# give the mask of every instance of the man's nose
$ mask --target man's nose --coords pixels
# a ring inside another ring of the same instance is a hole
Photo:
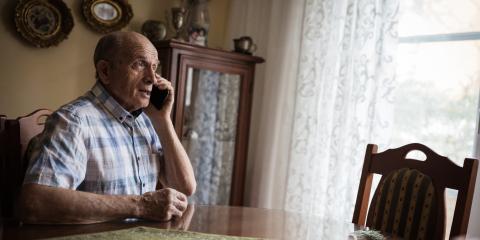
[[[156,76],[156,71],[154,69],[150,68],[147,69],[145,75],[146,73],[145,79],[147,82],[148,83],[156,83],[156,79],[155,74]]]

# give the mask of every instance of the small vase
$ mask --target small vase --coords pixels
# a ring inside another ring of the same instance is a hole
[[[142,34],[146,36],[151,42],[156,42],[165,39],[167,31],[165,23],[164,23],[160,21],[152,20],[149,20],[145,21],[141,28],[141,30]]]
[[[203,46],[207,46],[207,41],[210,22],[208,7],[208,0],[190,0],[189,10],[190,14],[189,22],[187,30],[188,30],[188,40],[190,43],[199,45]]]
[[[172,25],[175,31],[175,34],[174,39],[181,41],[183,41],[182,34],[186,22],[188,10],[184,8],[180,7],[175,7],[171,9],[171,14]]]

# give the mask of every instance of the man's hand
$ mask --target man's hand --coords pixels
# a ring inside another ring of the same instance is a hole
[[[177,219],[173,219],[173,221],[170,221],[170,226],[166,227],[168,228],[180,230],[188,230],[190,226],[191,221],[195,210],[195,205],[188,205],[187,208],[183,214],[181,218]]]
[[[161,90],[168,90],[168,94],[160,109],[155,108],[151,102],[149,105],[145,110],[146,113],[152,120],[157,121],[165,120],[170,118],[170,115],[173,107],[174,97],[174,89],[170,82],[167,80],[163,78],[158,74],[154,74],[156,78],[155,83],[152,87],[157,88]]]
[[[143,194],[141,199],[139,217],[146,219],[164,221],[168,221],[174,218],[180,218],[183,214],[183,213],[187,208],[188,203],[187,198],[184,194],[171,188],[160,189],[160,190]]]

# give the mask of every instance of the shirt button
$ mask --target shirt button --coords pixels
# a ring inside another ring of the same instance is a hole
[[[145,183],[144,184],[143,182],[142,187],[145,187]]]
[[[138,157],[136,157],[136,160],[139,161],[141,159]]]

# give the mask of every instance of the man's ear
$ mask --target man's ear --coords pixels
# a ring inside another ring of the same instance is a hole
[[[108,62],[104,60],[99,60],[96,65],[96,69],[98,76],[99,80],[104,84],[108,84],[109,82],[110,66],[109,62]]]

